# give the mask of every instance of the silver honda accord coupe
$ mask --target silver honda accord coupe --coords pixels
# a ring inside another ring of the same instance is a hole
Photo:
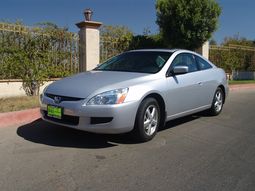
[[[197,53],[186,50],[180,50],[148,49],[146,50],[136,50],[125,52],[110,59],[100,65],[93,70],[62,79],[53,83],[46,87],[40,97],[41,109],[42,118],[49,122],[65,126],[90,132],[112,134],[131,132],[141,141],[149,141],[155,136],[159,127],[163,127],[167,121],[205,110],[212,115],[218,115],[222,110],[228,91],[228,85],[225,72]]]

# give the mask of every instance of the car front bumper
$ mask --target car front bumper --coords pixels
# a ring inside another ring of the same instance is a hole
[[[132,130],[134,126],[136,114],[138,108],[139,102],[137,101],[120,104],[110,105],[88,105],[82,106],[85,101],[64,101],[58,104],[54,103],[53,99],[44,96],[41,101],[41,115],[43,120],[56,124],[65,126],[76,129],[97,133],[115,134],[128,132]],[[47,105],[51,105],[63,108],[62,119],[57,119],[47,116]]]

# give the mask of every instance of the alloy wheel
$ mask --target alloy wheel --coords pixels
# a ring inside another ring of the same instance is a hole
[[[215,104],[214,102],[215,111],[218,112],[222,109],[223,101],[223,96],[221,92],[222,91],[217,91],[215,95]]]
[[[151,136],[156,130],[158,123],[159,118],[158,111],[157,107],[154,105],[149,105],[146,110],[144,116],[144,130],[146,134],[146,135]]]

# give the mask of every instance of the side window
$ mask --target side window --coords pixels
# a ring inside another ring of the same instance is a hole
[[[171,65],[171,69],[172,68],[176,66],[181,66],[186,65],[182,62],[182,58],[183,54],[180,54],[176,56]]]
[[[196,56],[196,60],[198,64],[200,70],[204,70],[212,68],[212,67],[207,61],[203,59],[198,56]]]
[[[175,59],[173,61],[171,65],[171,69],[172,68],[176,66],[187,66],[189,70],[189,72],[193,72],[198,71],[198,69],[195,58],[192,54],[186,53],[182,53],[178,55],[177,55]]]

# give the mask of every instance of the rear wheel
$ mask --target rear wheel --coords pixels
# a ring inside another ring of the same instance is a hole
[[[221,88],[219,87],[218,87],[214,95],[214,98],[210,109],[209,110],[209,114],[210,114],[214,116],[219,115],[221,113],[223,106],[224,98],[224,94]]]
[[[160,112],[160,108],[157,101],[153,98],[145,98],[147,99],[143,100],[138,110],[135,123],[134,132],[135,135],[138,140],[144,142],[151,140],[156,134],[159,126],[160,124],[160,119],[161,115]]]

